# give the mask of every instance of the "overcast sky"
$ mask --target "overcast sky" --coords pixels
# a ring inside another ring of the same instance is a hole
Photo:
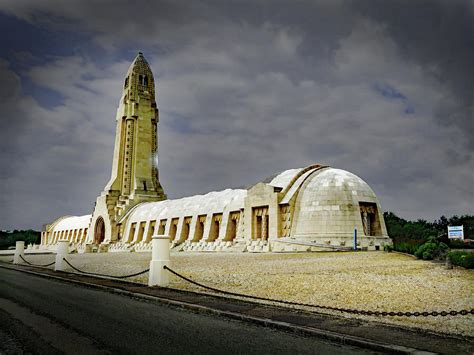
[[[376,191],[383,208],[409,219],[424,218],[432,220],[442,215],[474,213],[474,35],[474,6],[472,1],[175,1],[92,1],[0,0],[0,182],[0,229],[38,228],[62,215],[84,215],[92,212],[95,199],[109,179],[112,161],[116,111],[126,70],[139,49],[143,52],[154,72],[160,116],[159,131],[159,174],[166,193],[173,198],[252,184],[283,170],[320,163],[354,172]]]

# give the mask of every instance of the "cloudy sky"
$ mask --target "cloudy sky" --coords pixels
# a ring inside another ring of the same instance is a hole
[[[126,70],[139,49],[143,51],[155,74],[160,115],[159,133],[159,162],[161,182],[170,198],[253,184],[276,172],[319,162],[353,172],[369,183],[378,195],[383,208],[406,218],[434,219],[442,215],[474,213],[474,35],[474,6],[472,1],[176,1],[124,1],[0,0],[0,163],[0,229],[36,228],[62,215],[80,215],[91,213],[96,198],[110,177],[115,128],[115,115]]]

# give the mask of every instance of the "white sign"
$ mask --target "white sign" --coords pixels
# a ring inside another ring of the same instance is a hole
[[[448,226],[448,238],[453,239],[464,239],[463,230],[463,226]]]

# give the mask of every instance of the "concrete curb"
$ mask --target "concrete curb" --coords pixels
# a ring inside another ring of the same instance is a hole
[[[369,340],[362,338],[320,329],[292,324],[291,323],[246,315],[234,312],[221,310],[205,306],[158,296],[154,296],[120,289],[108,286],[100,285],[93,283],[75,280],[63,277],[18,268],[0,264],[0,267],[7,269],[70,283],[97,289],[134,298],[142,299],[161,303],[166,305],[180,308],[199,313],[212,314],[232,319],[255,324],[262,326],[302,335],[319,337],[342,345],[349,345],[392,354],[433,354],[435,353],[420,350],[413,348]],[[86,275],[79,275],[84,276],[91,277]]]

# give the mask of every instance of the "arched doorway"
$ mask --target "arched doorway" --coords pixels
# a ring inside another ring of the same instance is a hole
[[[94,242],[95,244],[99,244],[103,242],[105,237],[105,225],[104,221],[102,217],[99,217],[96,221],[94,232]]]

